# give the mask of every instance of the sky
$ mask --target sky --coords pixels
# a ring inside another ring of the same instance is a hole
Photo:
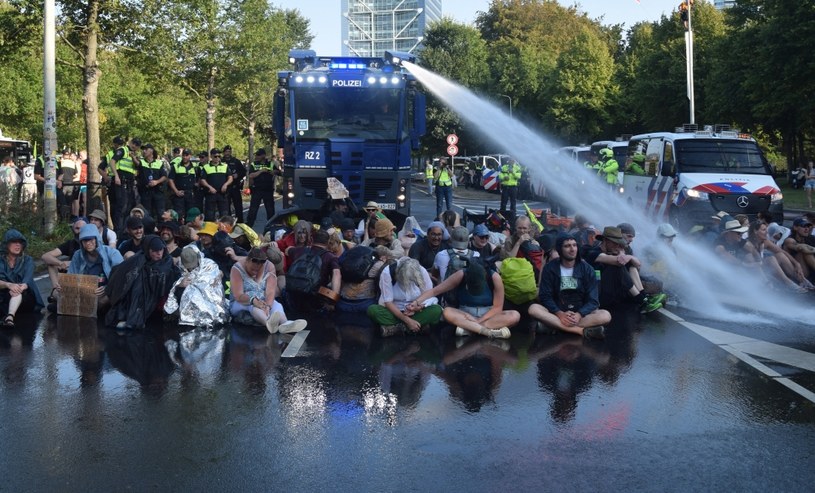
[[[585,12],[592,18],[603,18],[603,24],[624,24],[627,28],[640,21],[656,21],[664,14],[669,15],[678,5],[680,0],[558,0],[562,4],[569,6],[577,4],[580,11]],[[318,55],[341,55],[341,17],[340,0],[270,0],[273,5],[288,9],[299,9],[303,16],[310,20],[311,33],[315,35],[312,46]],[[478,12],[487,10],[490,0],[442,0],[442,14],[462,23],[473,24]]]

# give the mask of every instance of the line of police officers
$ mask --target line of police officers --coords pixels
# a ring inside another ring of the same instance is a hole
[[[252,197],[246,223],[253,227],[261,201],[265,206],[267,217],[274,216],[274,201],[275,177],[283,173],[276,162],[268,160],[264,149],[259,149],[255,154],[255,161],[247,167],[238,159],[233,156],[231,146],[225,146],[222,152],[216,148],[198,154],[198,162],[193,162],[190,149],[174,148],[168,165],[159,157],[151,144],[142,145],[141,141],[135,137],[126,143],[120,136],[113,139],[114,148],[107,153],[99,167],[103,182],[108,188],[111,219],[116,230],[123,230],[125,221],[131,209],[140,203],[153,218],[160,218],[165,210],[166,199],[169,194],[171,206],[182,219],[191,208],[203,209],[206,221],[215,221],[217,217],[233,214],[240,223],[244,222],[243,200],[242,196],[244,180],[248,174]]]

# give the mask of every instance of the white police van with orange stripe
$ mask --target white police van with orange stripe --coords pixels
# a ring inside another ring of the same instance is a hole
[[[702,131],[696,130],[695,125],[687,125],[674,132],[660,132],[632,136],[628,148],[628,163],[636,153],[645,155],[645,176],[626,172],[620,190],[630,203],[643,209],[658,222],[668,221],[683,232],[696,225],[708,224],[711,216],[721,210],[733,215],[746,213],[752,220],[760,212],[768,211],[781,220],[783,216],[783,196],[772,175],[771,169],[755,140],[748,135],[733,131],[724,126],[707,127]]]

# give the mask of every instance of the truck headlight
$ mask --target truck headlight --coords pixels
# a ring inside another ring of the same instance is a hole
[[[778,192],[771,195],[771,203],[775,203],[782,202],[783,200],[783,194],[782,192]]]

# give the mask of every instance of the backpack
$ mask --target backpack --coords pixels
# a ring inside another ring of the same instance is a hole
[[[343,281],[348,281],[356,283],[364,281],[368,278],[370,271],[377,259],[373,249],[367,246],[362,245],[358,245],[343,252],[339,259],[340,269]]]
[[[505,298],[518,306],[533,300],[537,295],[537,289],[535,273],[531,264],[526,258],[508,258],[502,261],[500,272],[505,292]]]
[[[314,252],[311,247],[307,247],[306,251],[290,265],[286,275],[286,290],[293,293],[306,294],[315,294],[320,287],[320,283],[322,264],[322,252]]]
[[[460,254],[450,247],[447,251],[449,258],[449,262],[445,273],[445,277],[442,281],[447,279],[458,271],[466,269],[472,261],[479,259],[473,256],[474,252],[470,249],[468,249],[466,254]],[[444,294],[445,299],[450,306],[458,306],[457,289],[456,288],[449,291]]]

